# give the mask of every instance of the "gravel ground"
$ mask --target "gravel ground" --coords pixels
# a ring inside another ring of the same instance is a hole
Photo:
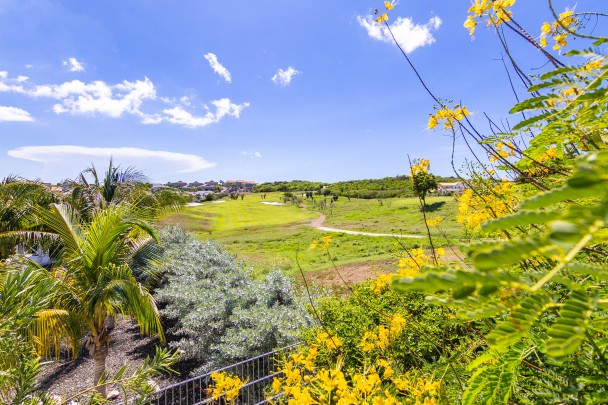
[[[83,349],[79,358],[74,361],[63,356],[59,362],[51,362],[44,367],[39,379],[39,388],[53,395],[59,395],[64,398],[83,391],[92,385],[92,376],[94,368],[94,361],[89,355],[87,350]],[[159,344],[158,339],[140,335],[138,326],[132,322],[117,322],[116,329],[112,332],[109,352],[106,362],[106,370],[112,373],[116,372],[125,362],[131,363],[136,367],[148,356],[153,356],[155,352],[155,346]],[[154,378],[155,382],[161,387],[177,382],[186,378],[194,365],[184,362],[178,362],[174,367],[180,374],[165,375]],[[109,387],[108,392],[113,389]]]

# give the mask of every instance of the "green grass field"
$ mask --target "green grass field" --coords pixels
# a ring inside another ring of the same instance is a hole
[[[297,261],[305,272],[354,263],[384,261],[401,256],[403,249],[395,239],[390,237],[375,237],[322,232],[307,225],[318,216],[311,207],[301,208],[291,205],[278,206],[262,204],[262,202],[281,202],[282,193],[269,193],[264,201],[258,194],[247,195],[243,200],[228,200],[224,202],[207,202],[200,206],[186,208],[163,218],[160,224],[180,224],[203,239],[215,239],[262,275],[274,267],[289,273],[298,272]],[[377,200],[365,200],[340,198],[334,205],[333,209],[324,211],[327,217],[324,226],[365,232],[421,234],[425,232],[421,213],[416,199],[402,198],[384,200],[381,206]],[[432,210],[430,217],[441,216],[445,219],[441,225],[451,237],[458,237],[460,232],[455,220],[456,203],[452,197],[433,197],[428,200]],[[328,234],[333,236],[329,255],[322,249],[309,250],[311,243]],[[402,239],[402,244],[409,246],[427,245],[427,241],[423,239]],[[447,244],[438,239],[438,246]]]
[[[335,203],[331,213],[326,212],[327,218],[324,226],[368,232],[398,234],[402,233],[415,234],[426,234],[423,218],[417,198],[396,198],[382,200],[382,206],[378,200],[351,199],[341,198]],[[462,226],[456,223],[457,205],[453,197],[427,197],[427,218],[442,217],[443,221],[439,225],[450,238],[460,238]]]

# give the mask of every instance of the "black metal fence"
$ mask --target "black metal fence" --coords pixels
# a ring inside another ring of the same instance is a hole
[[[290,354],[299,345],[296,344],[254,357],[208,373],[166,387],[157,392],[148,403],[152,405],[167,405],[184,404],[188,405],[211,404],[215,402],[209,397],[207,389],[212,385],[211,373],[222,372],[238,377],[243,381],[247,381],[240,390],[236,403],[246,405],[267,404],[265,394],[273,379],[281,374],[277,372],[277,361],[281,356]],[[218,402],[224,403],[221,397]]]

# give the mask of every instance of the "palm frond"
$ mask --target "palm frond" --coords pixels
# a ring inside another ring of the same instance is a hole
[[[64,342],[68,345],[69,352],[73,357],[77,356],[79,349],[79,341],[82,335],[82,319],[75,313],[62,309],[51,308],[42,310],[36,313],[34,319],[30,332],[39,354],[49,358],[54,353],[55,357],[59,358],[61,347],[61,343]]]

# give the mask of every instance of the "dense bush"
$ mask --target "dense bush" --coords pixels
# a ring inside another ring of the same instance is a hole
[[[194,372],[204,372],[297,342],[301,328],[310,325],[310,319],[290,280],[279,272],[272,272],[262,279],[255,279],[246,267],[216,243],[199,241],[179,227],[168,227],[159,233],[164,249],[164,257],[168,259],[166,279],[155,295],[165,306],[162,312],[164,316],[175,321],[175,325],[171,331],[179,335],[180,339],[170,344],[184,351],[186,357],[199,361],[202,365]]]
[[[333,397],[331,404],[377,403],[382,404],[412,403],[437,404],[440,386],[437,370],[441,370],[441,379],[445,385],[441,389],[443,398],[457,399],[459,392],[456,388],[466,372],[460,357],[471,358],[473,353],[465,353],[479,332],[471,327],[466,327],[454,322],[451,314],[439,307],[427,305],[422,294],[414,293],[400,295],[389,289],[387,284],[391,275],[383,275],[377,280],[356,285],[348,298],[323,298],[315,309],[323,325],[309,330],[304,334],[307,345],[303,345],[295,354],[283,361],[282,367],[285,377],[276,379],[273,385],[273,393],[286,393],[285,403],[323,403],[324,398]]]

